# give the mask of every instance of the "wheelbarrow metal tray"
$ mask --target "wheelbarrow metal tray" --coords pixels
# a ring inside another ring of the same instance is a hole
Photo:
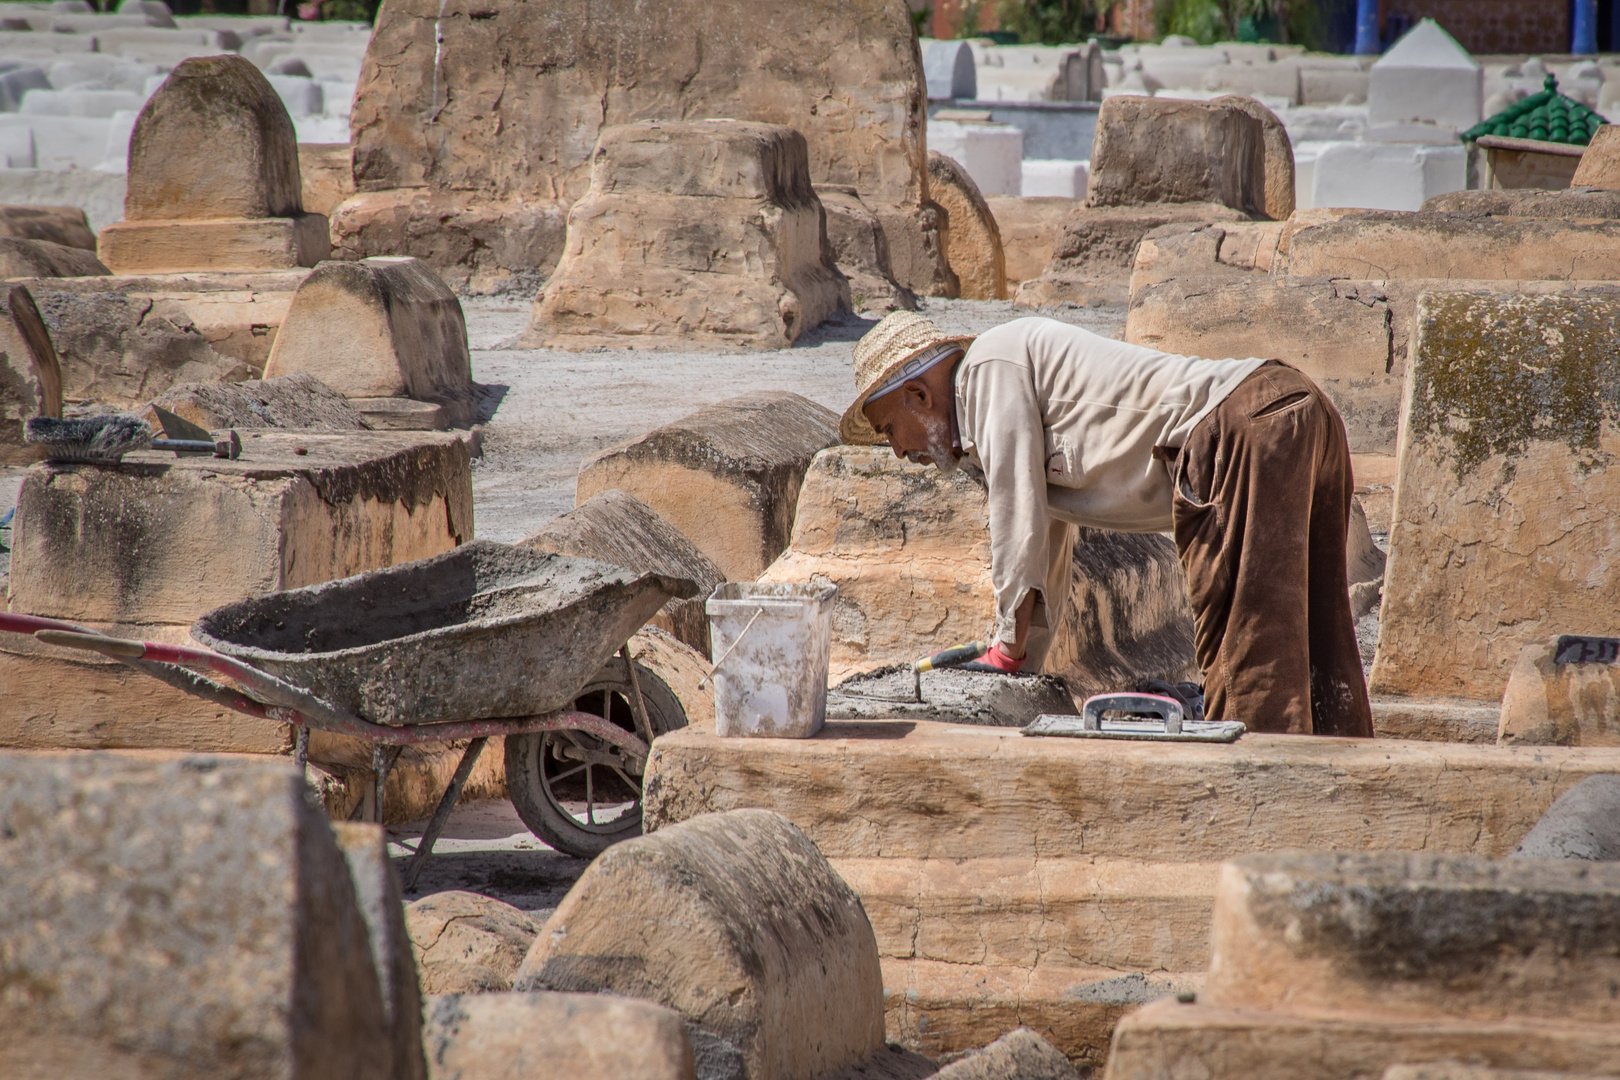
[[[571,706],[577,693],[627,639],[671,598],[691,598],[698,587],[687,579],[630,571],[604,563],[479,540],[434,557],[318,585],[242,600],[207,612],[191,629],[196,641],[269,673],[376,724],[406,725],[540,714]]]

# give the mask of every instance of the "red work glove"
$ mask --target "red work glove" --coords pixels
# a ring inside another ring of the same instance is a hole
[[[1024,662],[1024,658],[1014,659],[1005,653],[998,642],[993,644],[980,659],[980,662],[995,668],[1000,671],[1011,674],[1019,672]]]

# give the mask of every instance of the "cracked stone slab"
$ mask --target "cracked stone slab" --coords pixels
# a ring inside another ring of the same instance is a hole
[[[1041,714],[1078,715],[1064,680],[1052,675],[1008,675],[948,668],[915,674],[909,665],[889,665],[871,672],[851,676],[828,691],[827,717],[842,719],[907,718],[1002,727],[1023,727]]]

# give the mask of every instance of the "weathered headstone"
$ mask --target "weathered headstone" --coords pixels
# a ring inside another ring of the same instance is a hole
[[[670,601],[650,622],[706,656],[710,651],[709,624],[704,605],[712,590],[727,579],[725,573],[678,530],[640,499],[615,488],[592,496],[521,542],[522,546],[579,557],[590,558],[634,570],[655,572],[696,581],[701,591],[691,599]]]
[[[1503,697],[1498,742],[1508,745],[1558,745],[1581,746],[1620,745],[1620,638],[1612,636],[1587,637],[1562,635],[1525,645],[1509,676]]]
[[[536,992],[451,994],[429,997],[425,1004],[424,1044],[430,1080],[522,1080],[554,1076],[577,1080],[695,1080],[692,1047],[678,1013],[644,1001],[586,994]]]
[[[117,273],[273,269],[311,266],[328,255],[327,218],[303,212],[296,135],[284,105],[262,73],[241,56],[220,55],[192,58],[181,62],[143,107],[131,137],[124,220],[101,230],[98,251],[103,262]]]
[[[806,142],[798,132],[782,126],[724,120],[653,121],[603,128],[593,161],[592,188],[570,211],[568,247],[537,301],[524,343],[531,347],[576,348],[608,343],[647,348],[780,348],[852,304],[847,283],[834,263],[819,201],[811,185]]]
[[[1110,98],[1101,105],[1092,151],[1087,203],[1091,207],[1119,207],[1166,203],[1217,203],[1249,215],[1265,212],[1266,142],[1263,124],[1242,107],[1225,98],[1206,102],[1121,95]]]
[[[861,903],[808,838],[786,818],[766,811],[741,810],[698,818],[614,846],[593,862],[544,927],[516,980],[520,989],[603,992],[649,1000],[678,1011],[688,1022],[700,1071],[704,1076],[734,1076],[748,1080],[806,1080],[858,1061],[884,1044],[883,989],[876,943]]]
[[[1620,300],[1577,296],[1501,296],[1455,293],[1421,297],[1401,425],[1402,440],[1378,651],[1369,683],[1374,693],[1499,701],[1523,646],[1556,633],[1604,635],[1620,625],[1620,569],[1616,518],[1606,510],[1620,500],[1620,473],[1608,464],[1620,450],[1620,375],[1611,341],[1620,330]]]
[[[952,269],[959,281],[959,294],[962,299],[998,300],[1007,298],[1005,261],[997,222],[972,178],[953,158],[931,151],[928,168],[931,198],[946,211],[946,249]]]
[[[29,419],[41,416],[61,418],[63,406],[63,376],[58,358],[33,298],[25,286],[13,286],[9,291],[0,320],[0,465],[28,464],[43,458],[42,448],[25,443],[23,425]]]
[[[575,489],[578,504],[601,492],[617,488],[641,500],[682,533],[733,581],[753,581],[788,544],[804,475],[815,453],[837,442],[838,417],[828,409],[790,392],[757,391],[710,406],[628,442],[604,450],[583,461]]]
[[[350,399],[362,413],[385,410],[396,398],[437,404],[451,425],[470,425],[477,409],[463,311],[454,293],[428,265],[414,258],[378,257],[351,262],[323,261],[300,285],[278,331],[265,368],[266,378],[302,373],[312,375]]]
[[[931,99],[974,99],[977,95],[976,66],[971,46],[964,40],[931,40],[922,44],[923,65],[927,88],[927,96]]]
[[[0,1041],[0,1073],[10,1077],[162,1076],[183,1080],[248,1078],[392,1080],[389,1031],[377,974],[349,871],[327,824],[306,801],[303,780],[291,766],[226,758],[102,754],[11,754],[0,755],[0,949],[6,958],[7,988],[0,1002],[7,1037]]]
[[[1258,207],[1265,217],[1278,221],[1286,220],[1295,209],[1295,164],[1292,145],[1286,129],[1273,112],[1252,97],[1233,96],[1214,99],[1241,109],[1261,124],[1264,158],[1262,193]]]
[[[498,899],[464,891],[447,891],[426,896],[405,908],[405,923],[424,994],[478,993],[510,990],[512,981],[539,932],[542,924],[528,913]]]
[[[805,134],[814,182],[853,185],[882,224],[899,282],[922,293],[941,289],[948,269],[932,232],[924,172],[925,79],[909,12],[895,0],[823,1],[785,6],[734,1],[650,5],[594,0],[518,0],[487,9],[463,0],[410,0],[382,10],[371,39],[352,117],[356,194],[335,214],[334,238],[347,255],[413,254],[429,260],[447,277],[491,280],[515,272],[548,272],[563,252],[559,213],[587,193],[592,154],[602,128],[641,120],[721,117],[788,125]],[[487,229],[489,243],[468,242]]]
[[[1371,68],[1368,95],[1369,122],[1373,126],[1404,124],[1416,121],[1462,130],[1472,127],[1482,119],[1484,70],[1434,19],[1423,19],[1375,62]]]

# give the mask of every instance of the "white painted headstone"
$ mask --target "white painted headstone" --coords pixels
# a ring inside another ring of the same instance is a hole
[[[1021,188],[1020,193],[1023,197],[1059,197],[1077,199],[1085,197],[1089,173],[1089,161],[1053,159],[1027,159],[1022,162]]]
[[[1358,208],[1409,211],[1417,211],[1428,198],[1466,187],[1466,154],[1461,144],[1435,145],[1363,142],[1339,142],[1322,144],[1311,170],[1311,198],[1307,206],[1315,208]]]
[[[928,97],[932,99],[956,99],[971,100],[977,96],[976,66],[972,50],[967,41],[959,40],[944,41],[930,40],[924,43],[923,61]]]
[[[1484,75],[1482,67],[1433,19],[1423,19],[1371,67],[1368,100],[1371,126],[1424,121],[1463,131],[1482,120]]]

